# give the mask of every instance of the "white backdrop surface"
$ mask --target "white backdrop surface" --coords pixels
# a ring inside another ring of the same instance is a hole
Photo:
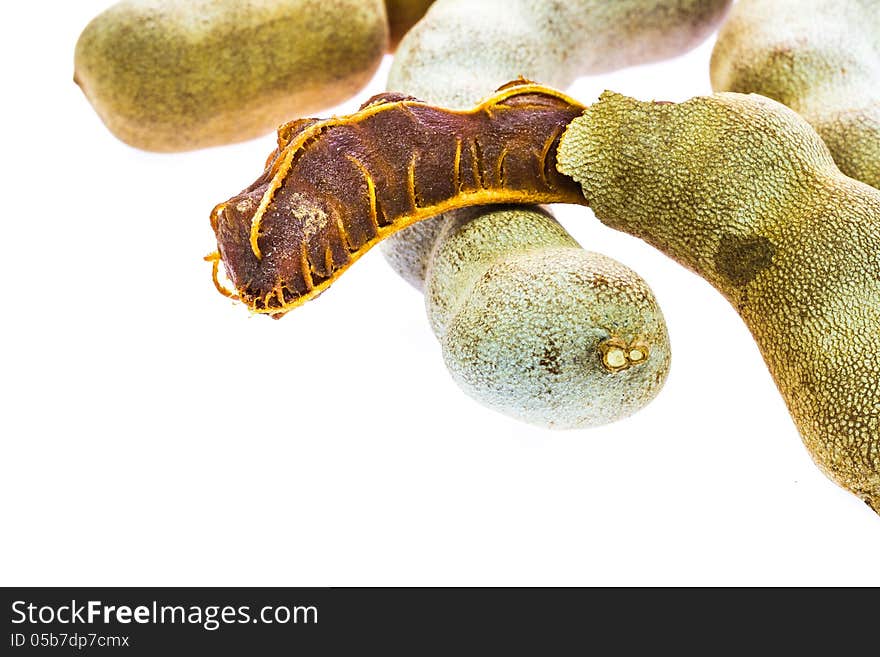
[[[357,263],[329,292],[278,321],[255,315],[216,294],[203,256],[214,248],[208,217],[211,208],[257,178],[274,137],[192,153],[163,155],[135,151],[110,135],[72,80],[74,43],[85,24],[110,2],[3,3],[0,13],[4,89],[2,105],[3,221],[0,453],[0,585],[880,585],[880,517],[824,477],[810,460],[747,330],[731,307],[706,283],[637,239],[606,229],[583,207],[555,207],[557,217],[585,247],[614,257],[638,271],[652,286],[667,318],[673,349],[672,373],[658,399],[632,418],[595,430],[553,432],[525,425],[483,408],[460,392],[446,372],[419,294],[396,276],[376,249]],[[676,60],[579,81],[569,93],[588,103],[606,87],[645,99],[679,100],[708,92],[710,42]],[[384,85],[388,59],[368,89],[328,114],[351,111]]]

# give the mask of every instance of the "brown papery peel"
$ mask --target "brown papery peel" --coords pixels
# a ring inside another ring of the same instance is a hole
[[[215,281],[221,291],[246,303],[252,311],[279,316],[321,293],[361,255],[392,232],[454,208],[496,203],[585,203],[579,185],[556,170],[556,155],[559,139],[570,122],[584,111],[584,106],[559,92],[521,80],[506,85],[471,111],[445,110],[399,94],[382,94],[369,100],[356,114],[324,120],[302,119],[287,124],[278,130],[278,148],[269,157],[266,170],[249,188],[215,207],[210,217],[219,249],[207,259],[214,261]],[[235,290],[227,290],[216,280],[221,260]]]

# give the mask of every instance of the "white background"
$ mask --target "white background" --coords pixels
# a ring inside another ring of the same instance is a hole
[[[0,15],[2,63],[2,312],[0,583],[7,585],[831,585],[880,584],[880,517],[819,473],[803,446],[749,333],[731,307],[709,285],[640,241],[602,227],[584,207],[557,207],[557,216],[585,247],[613,256],[640,272],[652,286],[667,317],[673,350],[673,368],[661,396],[636,416],[605,428],[561,433],[532,428],[485,409],[459,391],[446,372],[419,294],[394,275],[377,250],[367,255],[326,294],[278,321],[250,313],[215,293],[203,255],[213,249],[209,210],[257,178],[274,138],[177,156],[150,154],[127,147],[108,133],[72,80],[74,43],[85,24],[110,2],[78,2],[3,3]],[[586,103],[607,87],[645,99],[679,100],[708,91],[709,43],[677,60],[580,81],[570,92]],[[368,89],[333,112],[352,111],[368,95],[382,90],[388,61]]]

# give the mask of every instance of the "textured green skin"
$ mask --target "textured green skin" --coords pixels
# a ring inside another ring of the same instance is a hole
[[[666,379],[670,357],[668,337],[663,317],[647,284],[634,272],[610,258],[583,250],[552,217],[542,211],[505,207],[461,212],[443,227],[426,281],[426,303],[432,327],[442,345],[445,362],[454,379],[466,392],[484,404],[523,421],[553,428],[579,428],[604,424],[632,414],[656,396]],[[648,346],[648,359],[619,371],[610,371],[603,365],[601,345],[611,339]]]
[[[174,0],[130,0],[114,5],[91,21],[79,38],[75,52],[75,79],[111,132],[130,145],[150,151],[181,151],[241,141],[268,133],[293,115],[305,115],[334,105],[356,93],[368,81],[380,63],[389,37],[383,0],[196,0],[184,3]]]
[[[821,469],[880,513],[880,201],[880,191],[841,174],[821,138],[799,115],[779,103],[757,95],[718,94],[677,104],[642,102],[608,92],[565,130],[559,150],[558,169],[578,181],[597,217],[611,227],[639,236],[708,280],[733,304],[751,330],[809,451]]]
[[[519,76],[561,89],[570,85],[578,76],[601,73],[682,54],[702,42],[725,15],[731,0],[569,0],[562,2],[534,0],[437,0],[424,18],[402,40],[390,72],[388,90],[404,92],[431,103],[461,109],[469,108],[501,85]],[[381,248],[392,267],[406,280],[421,290],[428,260],[443,220],[424,221],[390,237]]]
[[[762,94],[784,103],[802,115],[822,136],[840,169],[849,176],[880,188],[880,0],[739,0],[719,34],[711,61],[711,77],[714,90]]]

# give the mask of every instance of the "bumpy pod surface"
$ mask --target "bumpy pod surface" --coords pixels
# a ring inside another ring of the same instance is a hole
[[[150,151],[181,151],[246,140],[270,132],[293,115],[302,115],[330,107],[355,94],[367,83],[378,66],[389,42],[384,0],[262,0],[244,3],[231,0],[126,0],[109,8],[89,23],[75,45],[75,79],[111,132],[130,145]]]
[[[880,3],[876,0],[739,0],[720,33],[711,60],[711,77],[714,90],[762,94],[785,104],[801,114],[817,131],[828,146],[839,168],[850,176],[880,189]]]
[[[446,366],[460,387],[483,404],[521,420],[553,428],[580,428],[608,423],[634,413],[657,395],[668,373],[670,351],[664,320],[649,288],[637,274],[610,258],[583,250],[550,215],[542,210],[508,206],[500,209],[475,208],[462,211],[444,225],[426,279],[426,302],[432,327],[441,343]]]
[[[723,19],[731,0],[570,0],[562,3],[543,0],[437,0],[424,18],[405,36],[394,58],[387,89],[410,94],[437,105],[461,109],[471,106],[507,81],[520,76],[557,88],[567,88],[578,76],[601,73],[679,55],[701,43]],[[393,236],[382,247],[391,266],[406,280],[421,290],[428,260],[443,219],[418,224]]]
[[[824,473],[880,511],[880,197],[879,190],[841,174],[820,136],[793,110],[762,96],[724,93],[676,104],[642,102],[607,92],[565,131],[558,155],[559,169],[581,183],[585,198],[599,219],[610,226],[640,237],[707,279],[732,303],[751,330],[809,451]]]
[[[279,128],[278,148],[269,158],[266,170],[250,187],[215,208],[210,218],[218,243],[218,254],[235,288],[234,294],[254,311],[279,315],[319,294],[364,252],[390,233],[446,210],[451,199],[456,207],[490,203],[577,201],[581,198],[578,187],[556,171],[556,143],[568,123],[584,108],[563,94],[522,81],[507,86],[470,111],[443,110],[401,95],[386,94],[375,97],[357,114],[325,120],[302,119]]]

